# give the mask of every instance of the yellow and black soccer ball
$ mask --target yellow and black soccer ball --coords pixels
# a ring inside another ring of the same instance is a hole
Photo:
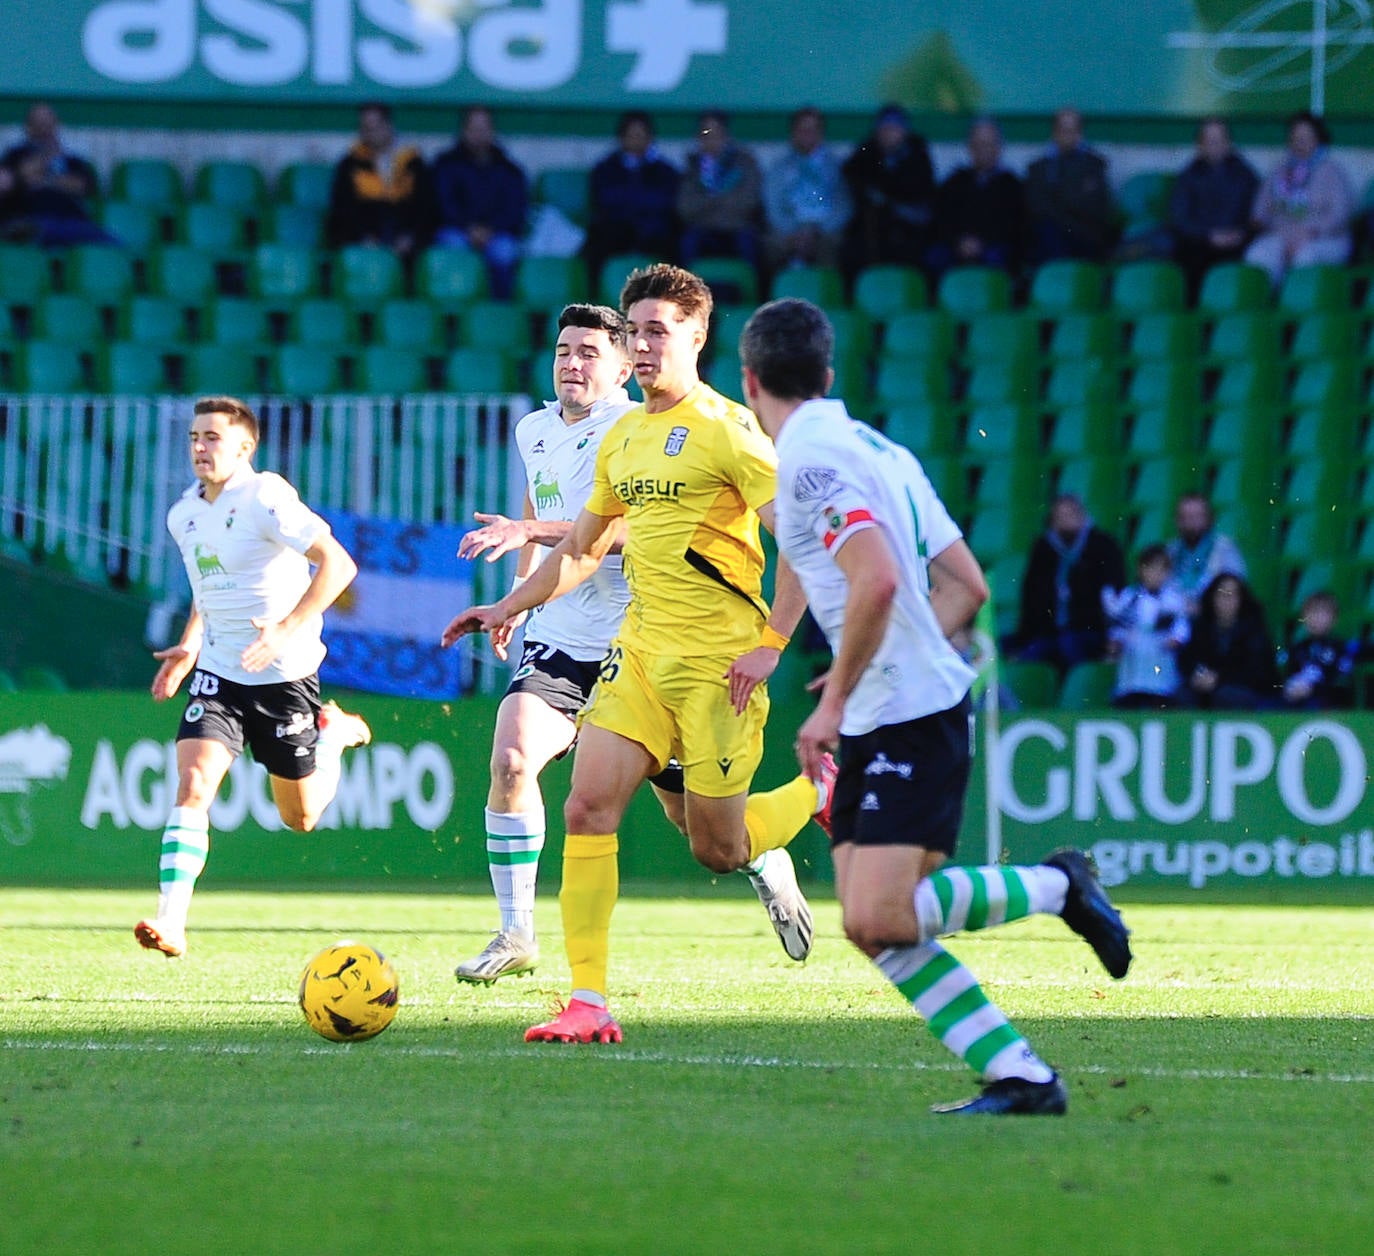
[[[299,988],[299,1003],[308,1025],[324,1038],[338,1042],[366,1041],[382,1032],[394,1019],[399,999],[399,982],[394,968],[382,953],[367,945],[346,939],[324,949],[310,960],[301,976]]]

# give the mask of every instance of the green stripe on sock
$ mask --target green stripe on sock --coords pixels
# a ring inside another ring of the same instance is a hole
[[[981,1075],[995,1056],[1006,1047],[1024,1039],[1009,1023],[1005,1023],[986,1034],[969,1046],[964,1055],[965,1061]]]
[[[943,920],[948,921],[953,901],[953,888],[948,877],[942,873],[937,873],[929,878],[931,884],[939,901]]]
[[[986,928],[988,919],[988,889],[986,880],[976,868],[967,873],[971,886],[971,895],[965,928],[974,931]]]
[[[517,851],[496,851],[489,848],[487,855],[489,865],[498,866],[508,866],[532,864],[538,862],[541,852],[537,850]]]
[[[1030,914],[1029,895],[1024,882],[1020,875],[1015,869],[1007,868],[1001,871],[1006,886],[1007,902],[1004,920],[1009,921],[1022,919]]]
[[[203,857],[208,853],[208,843],[189,843],[182,841],[164,839],[161,848],[162,856],[182,854],[189,854],[194,856]]]
[[[175,882],[193,881],[197,879],[199,872],[175,867],[163,868],[159,870],[159,883],[164,885]]]
[[[917,999],[941,979],[960,967],[959,962],[946,952],[941,952],[910,978],[898,985],[898,989],[907,1000],[914,1005]]]
[[[968,1016],[986,1006],[988,1002],[981,988],[976,984],[957,996],[932,1016],[929,1021],[930,1030],[943,1041],[947,1033]]]

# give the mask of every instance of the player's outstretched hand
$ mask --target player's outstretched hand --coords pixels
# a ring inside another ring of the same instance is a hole
[[[245,648],[241,655],[241,662],[245,670],[251,673],[263,671],[284,653],[290,634],[280,623],[255,618],[250,621],[259,631],[259,636]]]
[[[491,630],[489,635],[494,652],[500,660],[505,661],[508,656],[509,646],[516,630],[527,619],[527,613],[523,611]]]
[[[486,551],[486,562],[494,562],[506,554],[519,549],[529,542],[529,534],[525,521],[512,519],[502,515],[475,512],[474,517],[485,526],[466,533],[460,542],[457,554],[459,558],[470,559]]]
[[[154,652],[153,657],[161,662],[150,688],[154,701],[164,701],[175,695],[181,683],[193,668],[198,655],[182,643]]]
[[[493,605],[479,605],[467,609],[461,612],[450,621],[441,634],[440,643],[442,647],[448,648],[465,636],[480,633],[492,633],[507,623],[506,617],[498,612]]]
[[[759,684],[767,680],[776,669],[780,658],[780,650],[767,646],[758,646],[735,659],[725,674],[729,684],[731,703],[737,715],[743,713],[752,694]]]

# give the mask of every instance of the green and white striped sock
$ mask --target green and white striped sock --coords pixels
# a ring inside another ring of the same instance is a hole
[[[1059,914],[1063,909],[1069,880],[1059,869],[1042,865],[1020,866],[945,867],[921,881],[915,893],[915,906],[922,938],[929,939],[961,931],[976,931],[1004,924],[1037,913]]]
[[[533,939],[535,895],[539,858],[545,842],[545,815],[543,810],[510,814],[495,812],[488,808],[485,813],[489,872],[500,912],[502,930],[517,929]]]
[[[184,931],[195,884],[207,861],[209,845],[209,822],[208,813],[187,807],[173,807],[163,832],[159,870],[159,888],[158,919]]]
[[[1042,1083],[1053,1078],[1053,1071],[1039,1059],[997,1006],[988,1000],[973,975],[938,943],[931,941],[919,945],[889,948],[874,958],[875,964],[925,1021],[933,1034],[951,1051],[988,1082],[1014,1076]]]

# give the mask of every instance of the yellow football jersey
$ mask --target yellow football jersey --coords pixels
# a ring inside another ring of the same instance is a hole
[[[628,534],[624,550],[624,569],[632,599],[619,635],[623,643],[646,654],[694,655],[740,653],[755,646],[769,610],[760,593],[764,562],[756,510],[776,496],[776,453],[751,412],[702,384],[669,411],[649,414],[641,405],[622,416],[600,446],[588,509],[597,515],[627,517]]]

